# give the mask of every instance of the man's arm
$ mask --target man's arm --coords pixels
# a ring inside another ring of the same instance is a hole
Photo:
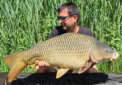
[[[54,37],[58,35],[58,31],[55,29],[57,28],[53,29],[48,38],[49,39]]]
[[[48,39],[51,38],[52,38],[59,35],[66,33],[66,31],[61,28],[63,27],[59,26],[56,26],[52,31],[49,36]]]

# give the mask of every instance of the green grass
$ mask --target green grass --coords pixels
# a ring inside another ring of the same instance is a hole
[[[81,16],[78,23],[81,26],[89,28],[93,33],[95,37],[96,38],[100,41],[108,45],[118,52],[119,52],[120,56],[118,60],[115,62],[103,62],[97,65],[99,69],[100,72],[105,72],[110,73],[114,72],[115,73],[122,73],[122,29],[119,28],[122,28],[121,23],[122,15],[121,10],[122,12],[122,7],[120,4],[120,0],[0,0],[0,72],[8,72],[10,68],[6,66],[2,60],[4,56],[17,52],[22,51],[29,48],[33,45],[39,42],[46,40],[52,29],[57,25],[59,25],[58,21],[56,18],[57,14],[56,10],[59,5],[67,1],[71,1],[78,5],[79,9],[80,7]],[[34,72],[34,70],[29,67],[24,70],[24,72]]]

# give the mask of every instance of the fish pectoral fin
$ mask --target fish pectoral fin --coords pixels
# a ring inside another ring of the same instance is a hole
[[[91,67],[93,63],[91,62],[89,62],[87,66],[86,66],[81,70],[80,70],[76,73],[80,74],[83,73]]]
[[[22,61],[18,61],[16,62],[12,65],[8,75],[8,81],[11,82],[19,75],[19,73],[28,65]]]
[[[66,73],[68,73],[66,72],[70,69],[66,69],[62,68],[57,70],[56,79],[57,79],[61,77]]]
[[[94,52],[90,51],[90,59],[94,64],[98,63],[97,59],[96,61],[93,55],[93,53]]]

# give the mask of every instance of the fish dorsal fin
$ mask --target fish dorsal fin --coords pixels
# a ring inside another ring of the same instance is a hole
[[[58,69],[57,72],[56,77],[57,79],[61,77],[66,73],[68,73],[66,72],[70,69],[62,68],[60,69]]]
[[[27,65],[22,61],[16,61],[11,67],[11,68],[8,75],[8,81],[11,82],[16,78],[19,74]]]

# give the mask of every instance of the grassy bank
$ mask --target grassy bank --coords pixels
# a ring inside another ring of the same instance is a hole
[[[120,4],[120,0],[80,0],[31,0],[0,0],[0,72],[6,72],[10,69],[4,64],[3,59],[4,56],[17,52],[22,51],[29,48],[33,45],[39,42],[46,40],[52,29],[57,25],[59,25],[57,18],[57,14],[56,10],[59,5],[67,1],[71,1],[78,5],[79,9],[80,7],[81,16],[79,20],[79,25],[85,27],[89,28],[93,33],[95,37],[96,38],[100,41],[108,45],[114,49],[114,50],[118,51],[120,55],[119,59],[115,62],[107,62],[101,63],[97,65],[99,69],[100,72],[107,72],[112,73],[110,72],[118,73],[122,73],[122,28],[121,30],[122,26],[121,27],[122,22],[120,21],[122,13],[120,13],[122,7]],[[29,67],[24,70],[24,72],[34,72],[34,70]]]

